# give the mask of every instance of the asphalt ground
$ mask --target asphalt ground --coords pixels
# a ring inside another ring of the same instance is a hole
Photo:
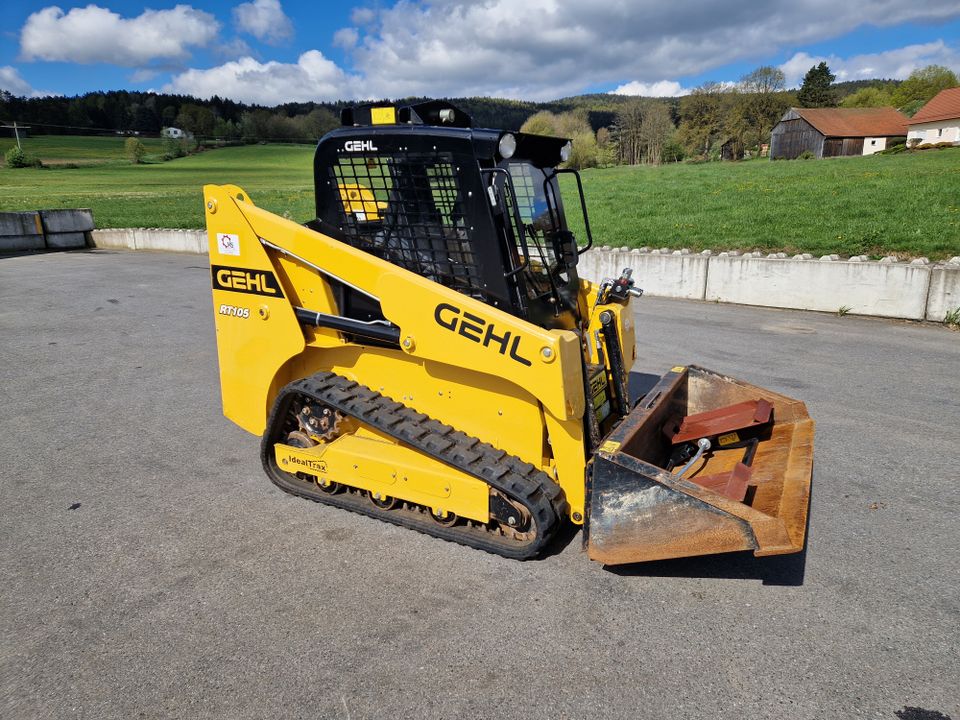
[[[813,503],[807,556],[759,559],[744,554],[607,569],[586,559],[577,535],[540,562],[509,561],[280,493],[267,481],[258,463],[258,441],[221,417],[207,260],[198,256],[100,251],[6,257],[0,266],[0,718],[815,718],[960,719],[960,524],[957,504],[960,433],[960,335],[932,325],[646,298],[639,303],[639,372],[660,372],[676,364],[695,362],[805,400],[818,425]]]

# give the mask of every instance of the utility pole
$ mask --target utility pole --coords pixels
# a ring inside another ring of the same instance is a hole
[[[30,126],[20,126],[15,120],[13,125],[4,125],[1,127],[8,129],[14,129],[18,148],[22,151],[19,135],[19,129],[23,129],[26,130],[30,129]]]

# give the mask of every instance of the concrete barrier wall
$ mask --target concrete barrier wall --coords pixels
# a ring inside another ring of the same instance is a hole
[[[926,314],[926,320],[942,322],[948,312],[960,308],[960,257],[956,257],[956,262],[932,269]]]
[[[90,234],[94,227],[92,212],[88,209],[57,209],[21,212],[0,212],[0,252],[53,249],[74,249],[88,247]]]
[[[600,279],[610,277],[618,277],[625,267],[633,268],[635,278],[641,279],[644,291],[656,296],[703,300],[709,257],[680,251],[619,248],[606,250],[589,251],[580,257],[580,274],[589,279]]]
[[[798,255],[725,252],[716,254],[708,250],[696,255],[687,250],[611,248],[604,247],[589,251],[580,256],[579,271],[581,276],[593,281],[616,276],[626,267],[633,268],[637,286],[653,296],[719,301],[751,305],[836,312],[843,308],[854,314],[921,320],[943,321],[946,313],[960,305],[960,256],[937,266],[923,259],[900,263],[890,257],[875,263],[862,256],[842,261],[836,254],[817,259],[810,255]],[[138,229],[93,230],[91,243],[96,247],[183,252],[207,254],[208,246],[206,231],[199,230]]]
[[[134,229],[110,229],[94,230],[92,234],[92,244],[96,247],[181,252],[205,254],[209,251],[206,231],[200,230],[152,229],[132,228]]]
[[[918,320],[924,319],[930,275],[928,267],[900,263],[723,256],[711,258],[704,299],[732,303],[835,312],[844,307],[850,313]]]
[[[7,252],[46,249],[40,212],[30,211],[28,212],[6,212],[0,213],[0,252]]]
[[[708,250],[696,256],[686,250],[614,249],[605,247],[589,251],[580,257],[579,269],[581,276],[594,281],[617,276],[624,267],[633,267],[636,285],[652,296],[688,298],[753,305],[834,312],[842,310],[855,314],[918,320],[942,321],[948,312],[960,306],[960,256],[935,266],[925,259],[899,263],[894,257],[872,262],[864,256],[841,260],[835,255],[816,258],[808,254],[798,255],[727,252],[716,254]]]
[[[87,247],[90,233],[94,228],[93,213],[88,209],[58,209],[56,210],[43,210],[39,211],[46,241],[46,247],[50,249],[73,249]]]

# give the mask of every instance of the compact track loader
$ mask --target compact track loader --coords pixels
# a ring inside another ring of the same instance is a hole
[[[239,186],[205,186],[205,202],[224,415],[261,439],[261,461],[271,481],[287,492],[511,558],[531,558],[541,553],[564,523],[581,524],[588,555],[606,565],[743,550],[760,555],[797,552],[804,546],[811,477],[813,424],[801,402],[698,367],[673,367],[638,402],[629,397],[628,374],[635,361],[634,299],[640,295],[629,270],[596,284],[577,277],[577,260],[593,244],[580,179],[575,171],[559,169],[572,148],[568,140],[472,127],[471,118],[449,103],[432,101],[404,107],[366,106],[343,111],[343,126],[320,139],[314,159],[316,218],[303,226],[258,208]],[[586,233],[581,246],[568,227],[558,177],[569,172]]]

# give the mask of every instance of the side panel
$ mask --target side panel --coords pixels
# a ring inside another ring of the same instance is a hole
[[[439,421],[456,427],[530,463],[540,466],[543,461],[543,436],[540,406],[529,393],[500,378],[468,369],[415,358],[396,350],[345,345],[337,348],[321,349],[310,347],[297,359],[290,373],[299,377],[306,376],[322,370],[328,370],[366,385]]]
[[[555,414],[567,418],[581,417],[584,408],[579,341],[573,332],[558,330],[545,330],[440,286],[422,287],[423,279],[409,273],[385,272],[376,285],[385,316],[400,326],[402,345],[407,352],[459,367],[466,367],[503,378],[527,390]]]
[[[489,518],[489,489],[486,483],[418,452],[371,433],[343,435],[332,442],[305,449],[278,444],[275,450],[278,466],[290,472],[304,472],[323,481],[334,482],[348,476],[352,486],[390,497],[397,497],[426,506],[441,516],[451,512],[461,517],[485,523]]]
[[[258,435],[262,434],[274,395],[277,374],[289,358],[303,351],[305,345],[303,335],[288,298],[269,258],[233,198],[221,192],[214,197],[207,193],[207,222],[214,316],[216,328],[223,411],[226,416],[245,430]]]

